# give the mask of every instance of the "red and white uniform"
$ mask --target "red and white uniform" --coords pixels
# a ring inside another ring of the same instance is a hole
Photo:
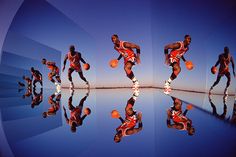
[[[55,75],[59,75],[59,69],[54,62],[47,62],[46,64],[48,69],[52,71],[50,72],[57,74]]]
[[[71,126],[73,121],[74,123],[74,120],[77,124],[77,121],[81,118],[80,115],[81,117],[82,108],[81,107],[77,107],[71,111],[70,116],[69,123]]]
[[[121,131],[122,132],[122,136],[129,136],[127,135],[126,135],[126,131],[129,129],[131,129],[135,127],[137,122],[137,116],[135,115],[132,116],[126,116],[126,118],[125,122],[120,125],[117,129],[117,131]]]
[[[172,115],[172,118],[174,123],[182,124],[183,126],[184,127],[180,130],[187,130],[188,123],[190,126],[192,123],[192,121],[185,116],[181,114],[183,113],[181,111],[177,111],[173,110],[171,111]]]
[[[75,54],[73,57],[69,51],[68,53],[68,58],[70,62],[70,67],[77,71],[77,72],[81,72],[81,64],[80,66],[81,54],[79,52],[75,52]]]
[[[120,43],[119,47],[115,47],[116,50],[123,56],[125,65],[128,61],[129,61],[133,63],[135,63],[136,59],[136,55],[133,51],[132,49],[126,48],[124,46],[124,42],[126,41],[120,41]]]
[[[220,65],[219,72],[220,75],[223,75],[229,72],[229,64],[231,60],[231,56],[230,53],[226,59],[222,53],[219,57],[220,61]]]
[[[180,60],[181,57],[187,52],[189,48],[187,46],[185,49],[183,41],[177,41],[179,42],[176,42],[180,44],[180,48],[172,50],[169,55],[169,59],[170,63],[171,64],[175,62],[179,64]]]

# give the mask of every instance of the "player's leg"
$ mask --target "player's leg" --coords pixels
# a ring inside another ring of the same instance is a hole
[[[134,64],[132,63],[133,62],[127,61],[124,66],[124,69],[128,78],[131,80],[132,80],[133,84],[134,89],[135,88],[139,87],[139,83],[137,79],[136,79],[132,70],[132,68]]]
[[[85,82],[86,82],[86,85],[88,89],[89,87],[89,83],[84,76],[82,71],[78,72],[78,73],[81,79]]]
[[[70,88],[72,88],[73,90],[74,86],[72,79],[72,74],[74,70],[73,68],[69,68],[68,71],[68,78],[70,82]]]
[[[163,87],[167,88],[170,88],[170,85],[173,80],[177,78],[178,74],[181,72],[181,68],[179,64],[180,63],[175,62],[173,63],[172,63],[171,67],[172,65],[172,73],[169,79],[165,81],[165,86]]]
[[[226,94],[228,94],[228,88],[230,84],[231,80],[231,77],[230,72],[228,72],[224,75],[227,77],[226,89],[225,87],[224,94],[228,95]]]
[[[211,93],[211,92],[213,89],[219,82],[222,76],[218,74],[217,79],[216,80],[210,88],[209,93],[210,95]]]

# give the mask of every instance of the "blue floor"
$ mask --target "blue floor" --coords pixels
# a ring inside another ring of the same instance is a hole
[[[55,113],[44,118],[42,113],[47,111],[53,105],[49,104],[50,96],[56,91],[43,89],[42,102],[37,105],[32,105],[32,95],[28,97],[23,98],[26,92],[25,90],[20,91],[14,90],[5,90],[4,94],[0,94],[0,138],[1,142],[0,147],[0,156],[6,157],[10,156],[23,157],[43,157],[47,156],[56,157],[62,156],[79,157],[111,156],[116,157],[144,156],[145,157],[169,157],[178,156],[187,157],[191,156],[202,157],[211,156],[218,157],[236,157],[236,110],[235,97],[231,96],[225,97],[222,95],[212,95],[210,98],[205,94],[174,91],[170,94],[175,98],[179,98],[182,102],[182,111],[186,109],[187,104],[193,104],[193,109],[187,112],[186,117],[192,121],[192,126],[195,130],[194,135],[189,135],[187,131],[174,128],[168,127],[167,122],[167,110],[173,106],[173,100],[171,96],[163,94],[162,90],[156,89],[140,89],[139,96],[135,94],[136,99],[133,108],[137,113],[142,111],[142,121],[143,127],[138,132],[131,135],[123,137],[119,143],[114,143],[114,137],[116,133],[116,129],[122,122],[118,119],[111,118],[111,111],[115,109],[119,112],[122,117],[125,117],[125,109],[127,102],[134,94],[132,89],[92,89],[89,93],[86,89],[75,90],[71,104],[75,107],[79,105],[82,99],[85,100],[81,109],[90,108],[91,114],[85,117],[82,124],[76,128],[74,133],[64,117],[63,105],[69,119],[70,113],[68,103],[71,93],[68,89],[63,89],[61,95],[61,99],[55,100],[56,96],[53,100],[58,104],[59,108]],[[40,93],[39,88],[36,93]],[[135,128],[139,128],[137,124]]]

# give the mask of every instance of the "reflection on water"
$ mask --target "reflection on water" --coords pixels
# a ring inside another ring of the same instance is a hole
[[[187,131],[188,135],[193,136],[195,132],[195,129],[192,124],[192,120],[187,117],[186,115],[188,111],[192,109],[192,105],[188,104],[188,105],[184,112],[182,110],[182,101],[180,99],[173,97],[171,97],[173,101],[173,106],[171,106],[171,108],[167,110],[167,124],[168,128],[172,128],[180,130],[184,130]],[[173,121],[173,123],[170,122]]]
[[[9,149],[1,148],[1,154],[11,154],[6,151],[12,151],[13,156],[20,156],[28,157],[35,156],[39,157],[48,156],[78,156],[82,157],[99,156],[145,156],[154,157],[159,156],[163,157],[182,156],[217,156],[224,156],[231,157],[235,156],[236,126],[236,106],[234,97],[208,96],[200,96],[208,98],[204,104],[198,103],[194,103],[190,105],[192,99],[196,99],[194,93],[187,93],[188,103],[179,99],[178,94],[183,98],[183,93],[179,92],[172,97],[164,94],[158,90],[152,89],[140,89],[140,91],[134,91],[130,89],[117,89],[95,90],[88,91],[83,89],[72,91],[64,89],[59,94],[53,90],[36,90],[25,89],[18,91],[6,90],[4,95],[0,97],[1,124],[0,129],[1,145]],[[117,115],[111,115],[115,109],[117,111]],[[57,149],[52,154],[52,146]]]
[[[70,111],[70,118],[68,118],[66,110],[66,109],[63,105],[64,115],[64,116],[66,120],[67,124],[69,124],[71,129],[71,132],[76,132],[76,129],[77,127],[82,125],[86,117],[91,114],[91,109],[86,107],[86,108],[83,109],[84,103],[89,95],[89,89],[86,94],[83,98],[82,98],[77,106],[73,106],[72,101],[73,101],[74,91],[75,90],[71,90],[70,92],[71,94],[68,101],[68,107]],[[82,114],[83,111],[83,115]]]
[[[134,108],[135,101],[136,101],[139,95],[139,91],[140,90],[136,89],[133,94],[131,98],[127,101],[127,105],[125,107],[125,119],[123,119],[120,115],[118,111],[114,110],[113,109],[112,114],[113,118],[118,118],[121,122],[122,124],[117,128],[116,129],[116,133],[114,137],[114,142],[119,143],[122,139],[123,137],[132,135],[141,131],[143,127],[142,120],[142,113],[140,112],[135,111]],[[138,122],[138,127],[136,127],[136,125]]]

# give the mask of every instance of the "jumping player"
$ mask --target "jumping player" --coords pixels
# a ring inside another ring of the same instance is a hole
[[[182,59],[185,63],[186,61],[184,57],[184,54],[189,50],[189,46],[191,42],[191,38],[190,35],[185,35],[184,40],[185,41],[179,41],[175,43],[169,44],[164,47],[165,60],[165,64],[166,64],[172,67],[172,73],[168,80],[165,81],[165,86],[164,84],[165,92],[168,94],[171,90],[170,85],[173,80],[176,79],[179,74],[181,70],[180,63],[180,59]],[[171,49],[170,53],[169,54],[169,49]]]
[[[216,63],[214,66],[215,67],[216,67],[220,64],[219,70],[216,81],[214,83],[211,87],[209,91],[209,94],[211,94],[211,92],[213,89],[219,82],[222,76],[226,76],[227,80],[226,89],[225,87],[224,94],[228,94],[228,88],[230,84],[231,80],[231,76],[229,68],[229,64],[231,61],[232,65],[234,78],[235,76],[235,69],[233,57],[230,54],[229,49],[228,47],[224,47],[224,53],[220,54]]]
[[[48,74],[48,78],[51,82],[55,84],[58,90],[60,90],[61,82],[59,71],[59,68],[57,67],[55,62],[47,61],[44,57],[42,60],[42,64],[46,65],[49,70],[51,70],[50,74],[49,72]],[[53,77],[55,77],[57,81],[57,82],[55,81]]]
[[[127,101],[127,104],[125,110],[126,115],[125,120],[121,117],[119,117],[120,120],[122,124],[116,129],[116,133],[114,137],[114,142],[119,143],[124,136],[128,136],[137,133],[142,130],[143,126],[142,121],[142,114],[141,112],[137,113],[133,108],[135,102],[138,96],[138,92],[135,92],[132,97]],[[135,127],[138,122],[138,126],[136,129]]]
[[[72,76],[71,76],[74,71],[78,72],[79,75],[82,80],[86,83],[88,89],[89,87],[89,83],[83,75],[82,69],[81,66],[80,61],[85,64],[86,64],[85,60],[82,57],[81,53],[76,51],[75,52],[75,48],[72,44],[69,48],[69,51],[65,56],[63,67],[62,71],[64,72],[66,63],[67,62],[67,58],[70,62],[70,68],[68,70],[68,78],[70,82],[70,88],[73,89],[74,87],[73,81],[72,80]]]
[[[42,74],[37,70],[36,70],[32,67],[31,66],[31,71],[33,83],[33,88],[36,88],[36,84],[38,81],[41,85],[41,89],[43,87],[42,78]]]
[[[68,103],[68,107],[70,111],[70,118],[68,118],[65,107],[63,106],[64,113],[64,117],[65,117],[67,123],[70,125],[71,129],[72,132],[76,132],[76,129],[77,127],[82,125],[84,120],[91,112],[92,111],[88,108],[85,108],[84,110],[84,114],[82,117],[83,107],[84,103],[89,95],[89,90],[85,97],[82,98],[78,106],[74,107],[72,104],[74,92],[74,90],[72,90],[71,95],[69,98]]]
[[[192,122],[186,115],[189,109],[187,108],[182,114],[182,101],[179,99],[172,97],[171,97],[174,102],[173,106],[169,109],[167,111],[167,127],[170,128],[174,128],[178,130],[185,130],[189,133],[187,134],[191,136],[195,133],[195,130],[193,126],[192,127]],[[171,121],[172,119],[173,123],[171,125]]]
[[[124,59],[124,69],[128,78],[133,81],[133,88],[137,88],[139,87],[139,83],[137,79],[136,79],[132,70],[133,64],[134,66],[137,61],[137,64],[140,64],[140,46],[136,45],[136,44],[124,41],[119,40],[119,39],[118,35],[114,34],[115,35],[112,35],[111,39],[114,45],[114,49],[119,52],[120,56],[116,59],[119,60],[123,57]],[[136,52],[137,54],[134,53],[133,49],[136,49]]]

